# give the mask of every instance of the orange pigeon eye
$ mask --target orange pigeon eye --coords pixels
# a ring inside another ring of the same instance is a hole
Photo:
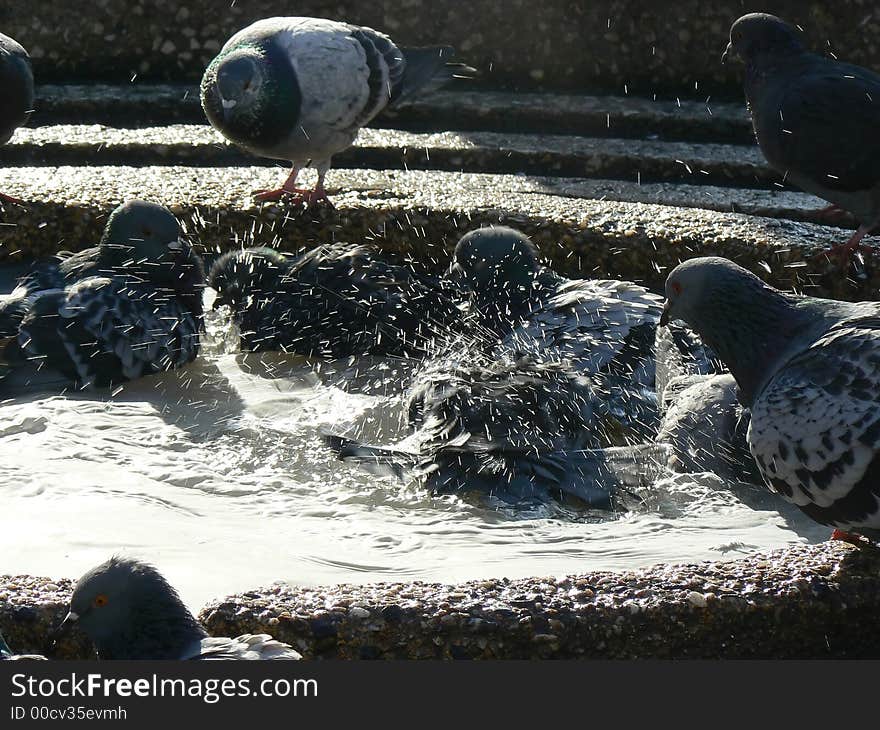
[[[671,288],[674,294],[679,295],[681,294],[682,290],[682,285],[678,282],[672,282],[671,287]]]
[[[93,601],[93,605],[98,608],[103,607],[108,604],[108,597],[104,594],[98,594]]]

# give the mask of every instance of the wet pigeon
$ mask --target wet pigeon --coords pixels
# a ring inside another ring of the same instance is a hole
[[[62,631],[74,624],[80,627],[95,645],[99,658],[103,660],[299,660],[302,656],[291,647],[263,634],[247,634],[234,638],[211,637],[185,606],[174,589],[154,567],[137,560],[115,556],[81,576],[74,589],[69,612],[57,631]]]
[[[538,501],[569,496],[596,508],[611,509],[616,503],[622,483],[618,478],[614,449],[603,449],[618,440],[614,423],[601,412],[603,405],[588,379],[557,363],[539,363],[525,357],[517,361],[474,363],[473,353],[467,353],[457,365],[448,358],[428,363],[415,378],[407,398],[408,421],[414,433],[404,442],[392,447],[370,446],[332,434],[325,438],[341,459],[405,479],[416,477],[435,493],[482,492],[508,502]],[[625,461],[632,460],[632,451],[626,451]]]
[[[657,416],[654,392],[654,332],[661,313],[662,298],[631,282],[611,280],[567,279],[540,264],[536,247],[525,235],[511,228],[498,226],[477,229],[463,236],[456,246],[451,274],[470,296],[470,309],[478,325],[476,329],[494,353],[524,354],[542,361],[568,362],[579,371],[590,376],[616,405],[616,416],[637,434],[636,441],[655,433]]]
[[[3,103],[0,107],[0,145],[6,144],[10,140],[16,129],[26,123],[34,106],[34,81],[28,54],[22,46],[10,37],[0,33],[0,95],[3,99]],[[21,201],[0,193],[0,202],[20,203]]]
[[[862,224],[847,243],[834,246],[830,251],[848,256],[859,249],[861,240],[880,224],[880,140],[876,132],[880,124],[880,75],[861,67],[824,57],[807,50],[800,32],[777,17],[762,13],[752,13],[739,18],[732,26],[725,56],[735,55],[745,62],[745,91],[758,143],[769,164],[797,186],[853,214]]]
[[[461,319],[461,311],[454,300],[455,290],[408,266],[394,264],[384,260],[379,252],[367,246],[344,243],[322,245],[300,256],[281,253],[269,248],[252,248],[225,254],[214,263],[208,277],[208,284],[218,292],[214,307],[228,305],[239,328],[242,348],[248,350],[281,350],[305,355],[332,358],[366,355],[420,357],[435,349],[435,343],[456,330]]]
[[[311,203],[327,199],[323,180],[331,165],[331,157],[351,146],[360,128],[368,124],[383,109],[432,86],[437,86],[457,75],[474,71],[463,66],[446,62],[453,54],[451,47],[399,48],[385,35],[372,29],[325,19],[301,17],[275,17],[258,21],[231,37],[205,71],[201,85],[202,106],[210,123],[226,138],[258,156],[292,161],[292,171],[280,189],[257,191],[257,200],[277,200],[286,195]],[[318,172],[318,183],[313,191],[296,188],[296,180],[303,167],[315,167]]]
[[[33,381],[38,371],[43,378],[50,373],[77,387],[104,386],[181,366],[197,357],[202,320],[202,294],[205,272],[200,258],[181,236],[180,226],[174,216],[162,206],[135,200],[121,205],[110,215],[100,245],[77,254],[60,254],[55,260],[37,265],[0,304],[0,364],[5,370],[4,386],[12,389]]]
[[[7,644],[1,633],[0,635],[0,660],[32,660],[45,661],[47,660],[45,656],[33,654],[14,654]]]
[[[736,381],[740,403],[752,411],[747,440],[765,482],[817,522],[877,539],[880,535],[880,329],[880,302],[849,303],[787,294],[774,289],[749,272],[726,259],[712,257],[689,260],[675,268],[667,278],[664,320],[684,319],[729,368]]]

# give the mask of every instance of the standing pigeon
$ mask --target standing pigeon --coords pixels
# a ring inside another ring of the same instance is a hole
[[[10,377],[14,372],[29,382],[38,370],[60,375],[65,382],[79,387],[104,386],[181,366],[197,357],[202,320],[203,264],[188,242],[182,239],[179,224],[171,212],[159,205],[136,200],[120,205],[109,217],[100,245],[77,254],[62,254],[54,261],[37,265],[0,304],[0,359],[13,388],[18,382]]]
[[[762,13],[751,13],[740,18],[731,27],[730,40],[723,58],[734,54],[745,62],[745,91],[758,143],[769,164],[797,186],[853,214],[862,224],[846,244],[836,245],[829,251],[847,257],[862,248],[861,240],[880,224],[880,138],[877,133],[880,122],[880,75],[861,67],[824,57],[808,51],[799,32],[778,17]]]
[[[323,180],[331,165],[331,157],[351,146],[360,128],[368,124],[380,111],[426,88],[447,82],[457,73],[473,72],[465,66],[446,63],[453,53],[450,47],[399,48],[385,35],[372,29],[325,19],[301,17],[277,17],[259,20],[231,37],[205,71],[201,85],[202,106],[210,123],[230,141],[261,157],[291,160],[291,173],[280,189],[257,191],[256,200],[275,201],[286,195],[303,202],[328,201]],[[296,188],[297,177],[303,167],[315,167],[319,177],[314,191]]]
[[[207,284],[217,291],[215,307],[228,305],[239,328],[242,347],[247,350],[282,350],[308,356],[335,358],[364,355],[422,357],[455,330],[461,318],[461,311],[453,300],[454,290],[407,266],[393,264],[382,259],[378,251],[362,245],[337,243],[320,246],[300,256],[281,253],[269,248],[252,248],[225,254],[212,265]]]
[[[0,660],[36,660],[45,661],[46,657],[42,655],[30,654],[23,655],[21,654],[14,654],[7,644],[1,633],[0,635]]]
[[[29,56],[26,50],[12,38],[0,33],[0,96],[3,100],[0,110],[0,145],[6,144],[10,140],[16,129],[26,123],[34,106],[34,81]],[[17,203],[22,202],[0,192],[0,202]]]
[[[69,612],[59,628],[59,632],[76,623],[95,645],[99,658],[103,660],[299,660],[302,656],[289,645],[276,641],[266,634],[253,635],[247,634],[234,638],[211,637],[186,607],[174,589],[155,568],[141,561],[115,556],[80,577],[74,589]]]
[[[675,268],[667,278],[663,320],[683,319],[729,368],[737,384],[740,403],[752,411],[747,441],[763,478],[775,490],[818,522],[875,539],[880,536],[880,311],[880,302],[849,303],[787,294],[774,289],[749,272],[726,259],[712,257],[689,260]]]
[[[590,376],[616,404],[616,416],[645,438],[656,430],[656,402],[654,396],[654,366],[653,347],[656,325],[661,313],[662,299],[634,283],[612,280],[566,279],[539,263],[537,248],[524,234],[510,228],[497,226],[478,229],[465,234],[456,245],[451,273],[469,295],[472,315],[477,324],[476,330],[494,353],[526,354],[541,361],[567,361],[579,371]]]
[[[573,497],[591,507],[610,510],[617,503],[619,482],[614,449],[602,449],[615,442],[617,429],[602,412],[603,406],[589,380],[559,363],[540,363],[525,357],[515,361],[480,361],[467,351],[457,361],[451,356],[428,363],[415,377],[407,398],[408,421],[413,433],[406,442],[390,447],[370,446],[336,435],[326,435],[327,443],[341,459],[402,478],[415,477],[434,493],[481,492],[508,502],[543,501],[549,498]]]

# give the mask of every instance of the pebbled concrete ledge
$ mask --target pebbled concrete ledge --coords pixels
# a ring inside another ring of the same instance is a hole
[[[201,610],[200,619],[214,636],[264,631],[297,647],[308,658],[346,659],[723,658],[880,658],[880,551],[828,542],[754,555],[734,561],[661,566],[622,573],[596,572],[562,577],[515,580],[500,578],[454,584],[384,583],[306,588],[279,584],[218,600]],[[69,580],[0,575],[0,626],[13,647],[22,652],[47,651],[50,630],[63,617],[72,587]],[[73,635],[53,650],[57,659],[89,658],[91,651],[81,636]]]
[[[648,94],[662,90],[699,99],[720,89],[737,95],[739,68],[719,63],[731,22],[750,7],[739,0],[680,0],[674,4],[640,0],[595,0],[591,2],[512,0],[473,0],[467,3],[430,2],[426,0],[389,0],[379,3],[355,3],[336,0],[301,0],[293,6],[288,0],[189,0],[185,5],[176,0],[95,0],[84,14],[81,3],[59,3],[53,0],[6,0],[0,7],[0,27],[30,49],[41,82],[80,79],[127,82],[133,77],[197,81],[208,61],[231,34],[258,18],[294,14],[333,18],[368,25],[391,34],[399,43],[413,45],[449,43],[457,47],[460,57],[483,71],[482,83],[522,87],[631,89]],[[838,51],[842,59],[880,68],[880,17],[865,0],[766,0],[757,7],[804,25],[815,47]]]
[[[26,201],[26,208],[8,207],[0,231],[0,263],[94,245],[110,210],[123,199],[141,197],[170,206],[185,222],[189,231],[208,253],[242,246],[254,241],[294,249],[334,240],[371,241],[389,251],[415,255],[428,265],[445,266],[452,248],[463,232],[480,225],[503,222],[526,231],[557,270],[577,275],[609,276],[639,281],[660,290],[669,269],[685,258],[713,254],[734,259],[780,287],[841,298],[870,298],[880,283],[880,271],[871,259],[847,277],[828,260],[811,256],[848,235],[840,229],[794,221],[648,203],[569,198],[567,188],[585,182],[569,179],[422,171],[337,170],[328,179],[337,209],[254,205],[252,190],[281,182],[283,171],[269,168],[195,168],[169,167],[48,167],[0,169],[0,190]]]

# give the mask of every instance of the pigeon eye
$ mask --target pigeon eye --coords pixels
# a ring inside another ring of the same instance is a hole
[[[672,282],[671,285],[672,292],[676,295],[680,295],[682,292],[682,285],[678,282]]]
[[[93,603],[94,607],[99,608],[106,606],[109,601],[108,597],[104,594],[99,594],[94,598]]]

